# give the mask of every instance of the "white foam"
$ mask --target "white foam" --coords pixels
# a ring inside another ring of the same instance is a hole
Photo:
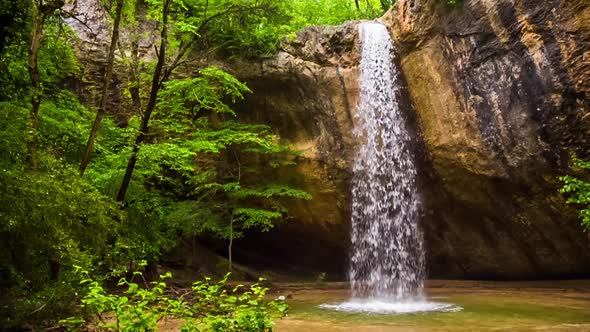
[[[383,314],[405,314],[414,313],[437,312],[457,312],[463,310],[461,307],[448,303],[424,301],[411,301],[393,302],[384,300],[366,299],[368,300],[355,299],[339,304],[323,304],[319,307],[323,309],[347,312],[349,312]]]

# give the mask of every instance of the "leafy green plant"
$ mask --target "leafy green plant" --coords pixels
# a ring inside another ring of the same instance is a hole
[[[219,19],[212,19],[207,26],[200,30],[204,42],[228,57],[261,57],[274,54],[279,49],[282,40],[307,26],[316,25],[338,25],[348,20],[373,19],[382,15],[394,2],[387,0],[331,0],[327,1],[309,0],[292,0],[280,1],[270,0],[200,1],[192,1],[194,8],[205,9],[209,18],[213,18],[222,13]]]
[[[187,236],[206,234],[228,241],[229,262],[231,267],[231,251],[233,240],[242,237],[247,229],[267,231],[286,215],[287,211],[282,199],[311,199],[310,195],[290,185],[271,180],[264,173],[272,173],[278,168],[293,165],[295,153],[275,135],[271,135],[269,126],[240,123],[234,119],[238,116],[227,103],[243,99],[245,94],[251,92],[246,85],[227,73],[215,67],[209,67],[198,71],[194,77],[166,82],[158,97],[158,107],[151,122],[151,136],[149,144],[142,144],[128,198],[130,220],[151,220],[147,228],[159,226],[173,230],[178,228]],[[123,164],[120,159],[117,165],[110,163],[103,168],[99,162],[90,168],[101,167],[98,173],[101,178],[106,174],[120,174]],[[134,212],[161,211],[147,218],[132,218]],[[150,196],[150,203],[140,210],[133,208]],[[149,234],[162,234],[150,230]],[[159,243],[152,240],[145,243]]]
[[[0,0],[0,15],[7,23],[0,28],[0,149],[0,204],[0,309],[10,308],[0,318],[0,326],[14,328],[25,324],[50,325],[53,319],[69,312],[79,286],[75,282],[74,264],[96,276],[115,270],[120,275],[142,260],[156,261],[167,247],[172,247],[183,235],[210,234],[229,241],[242,236],[249,230],[267,231],[287,215],[285,200],[311,197],[291,183],[280,183],[272,180],[278,169],[293,165],[298,156],[268,126],[241,123],[231,105],[251,92],[246,85],[218,68],[205,68],[183,80],[171,80],[172,70],[187,61],[191,49],[211,46],[230,56],[261,56],[277,51],[280,38],[308,24],[334,24],[350,18],[375,17],[378,1],[363,1],[357,9],[350,0],[324,1],[325,10],[319,10],[315,0],[224,0],[144,1],[126,0],[122,9],[122,24],[130,28],[132,49],[120,52],[123,61],[132,71],[129,93],[139,111],[151,92],[146,85],[152,80],[156,65],[139,61],[137,44],[144,38],[136,28],[147,8],[147,18],[157,20],[164,17],[164,4],[170,4],[169,22],[167,40],[168,50],[160,78],[155,84],[159,89],[149,133],[137,145],[137,167],[122,205],[114,201],[136,138],[141,131],[142,113],[132,117],[127,128],[120,128],[106,115],[97,136],[92,161],[83,178],[76,175],[76,165],[80,163],[92,121],[91,109],[84,107],[73,93],[64,88],[81,70],[70,43],[75,36],[62,20],[66,13],[57,8],[36,21],[41,4],[30,0],[15,1]],[[221,330],[241,329],[257,309],[235,309],[241,316],[216,323]],[[39,74],[32,83],[27,57],[34,35],[41,38],[36,59]],[[27,145],[33,141],[34,134],[35,167],[27,167]],[[237,294],[228,293],[221,296],[242,306]],[[115,17],[117,1],[103,1]],[[30,124],[33,107],[38,110],[38,126]],[[44,1],[49,4],[62,8],[63,1]],[[123,307],[126,303],[112,302],[110,308]],[[140,293],[127,294],[129,302],[142,303],[131,299]],[[37,97],[38,105],[31,107],[31,96]],[[42,37],[34,26],[42,22]],[[114,299],[103,290],[107,302]],[[253,295],[261,290],[249,289]]]
[[[568,175],[559,177],[559,180],[563,182],[563,186],[560,190],[560,192],[568,196],[567,203],[576,205],[580,207],[579,216],[582,224],[588,232],[590,229],[590,182],[575,176]],[[573,161],[575,168],[582,171],[586,170],[590,170],[590,162],[573,157]]]
[[[287,304],[280,300],[265,300],[267,289],[260,285],[261,279],[244,291],[242,284],[228,290],[227,282],[229,273],[220,282],[212,283],[210,278],[195,282],[190,290],[175,298],[171,296],[165,280],[171,277],[170,272],[160,276],[159,280],[145,285],[148,287],[142,287],[137,283],[121,279],[117,285],[127,288],[122,294],[109,293],[99,282],[90,278],[87,272],[80,269],[84,278],[80,283],[86,286],[86,292],[79,305],[86,311],[86,316],[77,316],[62,320],[62,324],[74,328],[90,327],[102,331],[158,331],[158,322],[169,319],[180,321],[182,331],[253,331],[272,331],[273,319],[285,317],[287,310]],[[141,272],[135,272],[133,276],[142,278]]]
[[[210,278],[194,283],[192,289],[197,298],[196,308],[207,331],[244,331],[248,332],[263,331],[272,331],[273,319],[285,317],[289,308],[283,300],[265,300],[267,289],[260,284],[265,280],[260,278],[257,283],[251,285],[244,291],[244,285],[238,285],[229,290],[227,288],[227,280],[230,274],[228,273],[220,282],[212,284]]]
[[[57,312],[67,312],[74,297],[75,289],[72,285],[73,273],[71,266],[76,263],[90,270],[112,269],[119,262],[113,251],[115,240],[118,236],[120,222],[125,217],[118,205],[109,197],[104,195],[85,179],[80,179],[70,162],[76,160],[81,134],[84,130],[77,121],[83,117],[85,111],[71,93],[57,92],[41,104],[38,169],[36,174],[27,171],[26,161],[27,127],[29,116],[29,105],[25,102],[0,102],[0,153],[3,157],[0,161],[0,261],[0,305],[3,313],[0,317],[0,327],[18,327],[27,322],[41,322],[55,316]]]

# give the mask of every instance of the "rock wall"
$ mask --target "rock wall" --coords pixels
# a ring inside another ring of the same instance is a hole
[[[566,170],[570,150],[586,156],[589,151],[589,133],[590,91],[587,78],[590,73],[590,4],[586,1],[465,1],[459,9],[450,10],[438,1],[399,1],[397,9],[384,18],[401,46],[402,65],[428,153],[429,168],[441,193],[426,187],[426,228],[431,272],[442,275],[480,277],[527,278],[568,276],[589,273],[588,241],[577,226],[574,214],[557,194],[555,177]]]
[[[448,8],[441,0],[398,0],[397,5],[381,19],[389,28],[397,43],[397,60],[407,82],[400,92],[407,118],[413,128],[423,202],[421,223],[425,231],[429,277],[480,278],[541,278],[590,276],[589,238],[581,230],[576,213],[557,192],[559,185],[555,177],[567,171],[570,150],[590,157],[590,3],[586,0],[466,0],[456,8]],[[246,120],[268,124],[303,152],[296,172],[284,172],[278,176],[298,182],[315,197],[312,201],[291,203],[291,218],[269,233],[256,234],[236,243],[235,261],[263,268],[288,269],[306,274],[327,272],[329,277],[344,278],[347,269],[350,221],[350,192],[351,164],[357,142],[351,133],[358,96],[359,49],[356,23],[350,22],[338,27],[317,27],[305,29],[274,58],[251,61],[224,61],[217,59],[200,59],[191,65],[217,64],[248,83],[254,93],[236,107]],[[88,65],[86,81],[100,79],[100,55],[81,52],[83,62]],[[114,98],[121,98],[126,79],[122,69],[115,85]],[[112,106],[119,109],[127,101],[113,99]],[[143,55],[149,56],[147,43]]]
[[[490,278],[541,278],[586,276],[590,274],[589,240],[579,226],[575,211],[558,194],[556,176],[567,171],[570,150],[587,156],[589,152],[590,114],[590,5],[587,1],[501,1],[466,0],[457,8],[448,8],[441,0],[401,0],[382,19],[398,43],[400,65],[407,81],[408,117],[416,126],[416,153],[419,160],[423,198],[423,224],[426,240],[428,267],[431,277]],[[349,221],[349,184],[351,159],[355,144],[350,131],[358,93],[358,42],[355,25],[351,22],[341,28],[308,28],[275,59],[263,61],[259,73],[245,76],[238,70],[233,71],[254,87],[255,93],[241,107],[257,110],[258,119],[277,126],[280,134],[307,150],[301,172],[315,198],[292,209],[295,219],[267,235],[255,238],[272,249],[272,261],[342,274],[346,269]],[[247,251],[256,250],[250,242]]]
[[[341,278],[348,265],[348,258],[350,219],[350,194],[351,162],[354,153],[355,139],[351,136],[353,114],[358,96],[358,42],[356,24],[351,22],[339,27],[317,27],[304,30],[274,58],[262,60],[258,64],[224,62],[224,68],[246,82],[254,93],[248,96],[245,101],[237,106],[241,117],[254,122],[271,124],[282,138],[288,139],[295,149],[303,151],[295,175],[285,171],[279,176],[298,184],[313,195],[312,201],[291,202],[289,209],[291,218],[278,226],[276,230],[262,235],[253,234],[237,244],[236,258],[252,263],[263,263],[260,267],[273,267],[306,273],[313,272],[325,272]]]

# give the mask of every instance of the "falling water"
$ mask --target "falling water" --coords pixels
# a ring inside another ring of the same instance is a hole
[[[360,27],[361,49],[360,101],[357,109],[355,134],[362,143],[356,155],[352,188],[352,250],[350,276],[353,297],[367,297],[400,300],[421,296],[424,282],[424,256],[422,234],[418,225],[418,193],[416,187],[416,170],[409,145],[410,139],[400,112],[396,92],[399,86],[398,71],[392,60],[393,45],[386,27],[378,23],[363,23]]]
[[[417,174],[410,146],[410,138],[398,103],[399,75],[393,60],[393,43],[385,26],[374,21],[360,24],[361,52],[360,99],[355,118],[355,134],[360,144],[355,160],[352,184],[352,250],[349,274],[353,300],[337,305],[321,305],[325,308],[350,311],[387,312],[401,313],[452,309],[450,305],[425,301],[423,290],[425,278],[423,236],[418,224],[419,196],[416,183]]]

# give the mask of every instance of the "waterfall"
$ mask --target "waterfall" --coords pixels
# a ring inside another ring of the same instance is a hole
[[[399,74],[393,60],[394,46],[386,27],[378,22],[360,23],[361,54],[360,99],[354,119],[355,127],[354,133],[359,144],[353,167],[352,192],[352,248],[349,274],[352,297],[350,301],[339,304],[323,304],[319,307],[333,310],[380,313],[401,313],[435,311],[457,311],[462,309],[446,303],[427,302],[423,292],[425,277],[425,260],[423,236],[418,223],[419,195],[417,188],[417,173],[410,144],[411,138],[406,127],[406,122],[400,111],[398,99]]]
[[[379,23],[368,22],[360,24],[361,54],[360,97],[355,118],[355,134],[360,145],[353,165],[354,174],[352,182],[352,254],[349,274],[353,297],[363,297],[404,300],[421,296],[425,277],[424,262],[423,237],[418,224],[418,211],[419,197],[416,184],[417,173],[410,146],[410,137],[400,110],[396,91],[400,88],[398,70],[393,62],[393,43],[385,26]]]

